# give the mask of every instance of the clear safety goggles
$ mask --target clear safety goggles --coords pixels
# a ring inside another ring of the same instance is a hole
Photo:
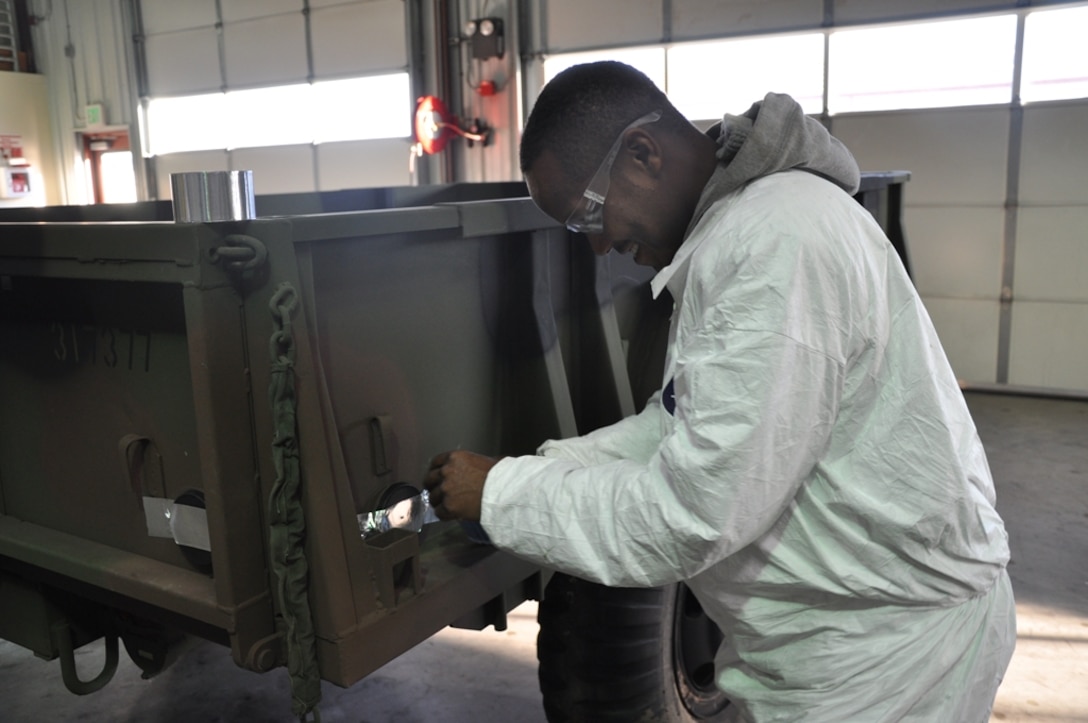
[[[566,228],[575,233],[598,234],[603,233],[603,207],[610,184],[611,168],[618,154],[624,136],[630,130],[649,123],[655,122],[661,118],[661,111],[654,111],[639,118],[622,130],[585,190],[578,204],[565,221]]]

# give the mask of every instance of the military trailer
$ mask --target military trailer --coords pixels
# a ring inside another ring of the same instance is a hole
[[[504,629],[506,613],[526,599],[540,599],[540,681],[549,720],[718,720],[729,703],[713,686],[713,654],[721,636],[683,585],[651,590],[614,590],[537,568],[490,546],[478,526],[428,520],[419,484],[433,454],[458,447],[494,454],[531,454],[542,440],[584,433],[637,411],[660,382],[670,299],[649,299],[650,272],[617,255],[595,257],[587,244],[541,213],[516,183],[265,197],[230,221],[190,217],[162,202],[112,208],[11,210],[0,213],[0,636],[61,665],[65,684],[74,694],[94,693],[110,680],[122,647],[149,678],[167,667],[186,635],[221,643],[237,665],[259,673],[288,666],[295,715],[306,716],[318,702],[320,679],[348,687],[446,626]],[[865,174],[858,200],[874,213],[908,262],[899,218],[905,173]],[[98,675],[82,680],[73,662],[76,648],[104,637],[106,656]]]

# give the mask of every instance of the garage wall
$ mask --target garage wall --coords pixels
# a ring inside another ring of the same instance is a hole
[[[1023,136],[1019,180],[1019,200],[1015,234],[1015,262],[1013,279],[1008,382],[1015,384],[1088,389],[1088,101],[1026,107],[1023,119]]]
[[[906,190],[905,222],[916,282],[957,374],[966,381],[1088,391],[1088,131],[1088,101],[1066,101],[1024,106],[925,110],[837,116],[831,120],[831,131],[849,146],[865,170],[904,168],[913,173]]]
[[[956,373],[965,381],[1088,391],[1088,130],[1088,100],[1031,105],[1021,110],[1005,107],[950,109],[836,116],[831,131],[852,149],[863,169],[909,169],[913,176],[906,188],[905,222],[916,284],[932,317]]]
[[[835,115],[825,121],[855,154],[863,170],[909,170],[913,175],[905,190],[905,224],[916,283],[958,376],[966,382],[1088,391],[1088,130],[1088,100],[1019,106],[1003,105]],[[891,21],[1052,5],[1063,3],[972,0],[651,0],[604,0],[590,4],[569,0],[544,0],[536,40],[543,54]]]
[[[301,0],[193,0],[182,3],[173,0],[140,0],[147,72],[145,97],[164,97],[293,84],[404,71],[408,66],[404,0],[309,0],[307,13]],[[156,157],[153,162],[158,198],[170,197],[170,173],[194,170],[252,170],[257,194],[320,191],[359,187],[404,185],[410,182],[408,167],[410,140],[406,138],[176,153]]]
[[[723,37],[881,22],[1062,4],[1062,0],[794,0],[591,0],[534,0],[531,6],[538,11],[540,26],[536,41],[542,51],[552,53],[659,42]]]
[[[908,169],[913,174],[905,190],[905,223],[915,283],[929,310],[955,370],[961,378],[979,382],[997,382],[997,376],[1009,130],[1009,109],[1003,108],[923,110],[837,116],[831,122],[831,131],[850,148],[864,170]]]
[[[906,190],[906,222],[917,283],[959,376],[965,380],[1088,391],[1088,164],[1088,101],[836,115],[828,123],[856,154],[864,170],[909,169],[914,175]],[[75,143],[83,103],[104,102],[111,122],[135,127],[136,80],[129,71],[130,37],[125,9],[130,1],[142,14],[147,72],[142,95],[176,95],[403,70],[408,64],[403,0],[310,1],[309,22],[298,0],[83,0],[34,6],[43,14],[34,29],[38,60],[47,76],[65,203],[83,203]],[[1064,3],[967,0],[537,0],[515,6],[525,12],[522,48],[525,105],[535,97],[533,73],[548,53],[851,24]],[[408,138],[172,154],[156,158],[151,174],[167,197],[170,171],[252,169],[259,194],[408,184]]]

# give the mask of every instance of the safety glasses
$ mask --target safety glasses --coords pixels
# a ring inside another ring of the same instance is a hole
[[[661,116],[661,111],[654,111],[637,119],[622,130],[585,190],[578,204],[565,221],[566,228],[575,233],[598,234],[603,233],[603,207],[610,183],[611,168],[617,156],[625,134],[632,129],[659,120]]]

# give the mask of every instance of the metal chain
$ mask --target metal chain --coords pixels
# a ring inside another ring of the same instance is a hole
[[[293,336],[292,316],[298,304],[297,292],[290,284],[285,282],[278,287],[271,299],[269,304],[273,319],[274,328],[270,341],[270,355],[273,365],[280,363],[292,366],[295,360],[295,342]]]
[[[268,254],[266,246],[257,238],[241,234],[230,234],[223,239],[225,245],[209,249],[208,256],[213,263],[222,263],[229,269],[237,271],[248,271],[264,264]]]
[[[301,480],[299,450],[296,435],[296,407],[294,365],[296,348],[292,328],[292,317],[298,306],[297,292],[289,283],[283,283],[277,289],[269,302],[274,326],[270,341],[271,380],[269,393],[274,423],[273,455],[276,477],[269,500],[271,564],[276,578],[276,599],[285,624],[288,670],[291,680],[293,713],[303,722],[311,712],[316,722],[320,723],[320,714],[316,707],[321,698],[319,669],[317,664],[315,638],[308,596],[308,563],[305,556],[305,520],[301,497]]]

